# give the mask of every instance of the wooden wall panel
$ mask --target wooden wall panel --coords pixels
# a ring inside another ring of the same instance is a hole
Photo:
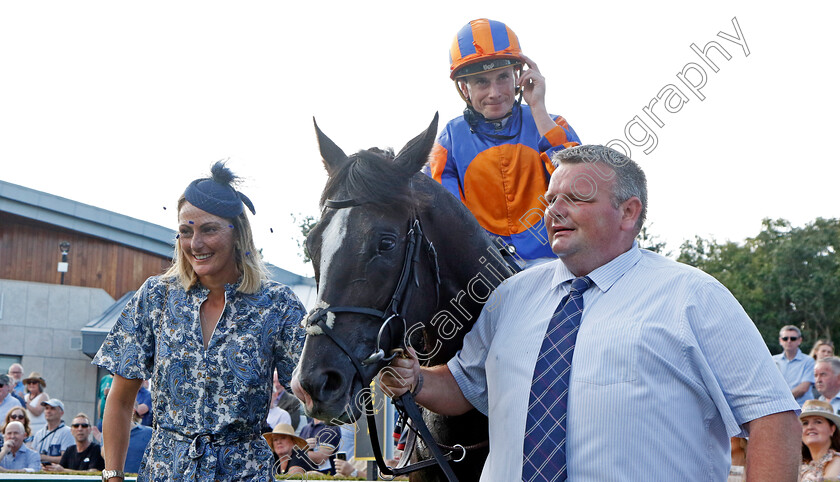
[[[170,264],[170,259],[111,242],[6,213],[0,213],[0,278],[15,280],[48,283],[60,283],[61,275],[57,270],[57,265],[61,258],[59,243],[64,240],[71,243],[68,259],[69,267],[63,282],[67,285],[102,288],[116,299],[128,291],[137,289],[147,277],[163,272]]]

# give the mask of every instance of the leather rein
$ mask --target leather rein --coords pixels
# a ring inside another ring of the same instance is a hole
[[[439,301],[440,291],[440,276],[436,250],[432,243],[424,236],[419,218],[415,214],[410,223],[406,238],[406,250],[401,274],[391,299],[384,311],[375,308],[352,306],[336,306],[316,309],[308,319],[308,326],[317,326],[349,357],[360,379],[364,380],[363,367],[382,362],[389,362],[405,350],[404,336],[408,328],[404,314],[409,305],[413,293],[412,286],[419,288],[417,270],[423,246],[427,246],[427,252],[430,259],[435,282],[436,306]],[[405,415],[431,452],[433,458],[405,466],[411,454],[406,452],[397,467],[387,466],[382,455],[371,396],[365,397],[365,409],[373,451],[380,472],[392,478],[436,465],[440,467],[450,482],[458,481],[449,463],[453,454],[444,455],[425,423],[412,393],[408,391],[394,400],[397,409]],[[351,313],[365,315],[375,318],[381,323],[373,352],[363,360],[359,360],[327,323],[328,313]],[[331,200],[327,199],[324,206],[335,209],[342,209],[360,205],[364,203],[353,199],[343,200]],[[397,348],[381,347],[382,337],[388,327],[391,340],[400,339]],[[463,460],[467,450],[458,444],[456,447],[464,452],[457,461]]]

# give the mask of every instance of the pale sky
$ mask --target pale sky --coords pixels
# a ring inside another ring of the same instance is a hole
[[[347,153],[373,146],[400,148],[428,125],[437,110],[444,121],[461,114],[463,105],[448,77],[448,50],[455,33],[471,19],[485,17],[505,22],[518,36],[524,52],[536,62],[547,80],[548,111],[565,116],[585,143],[627,142],[625,126],[638,116],[658,138],[653,151],[627,143],[649,177],[649,228],[676,252],[682,241],[698,236],[737,241],[758,234],[762,217],[785,218],[800,226],[818,217],[837,217],[840,158],[831,146],[839,129],[838,58],[840,5],[836,2],[803,2],[779,9],[771,2],[565,2],[561,1],[405,2],[153,1],[107,1],[0,2],[0,179],[175,229],[175,201],[191,180],[208,175],[211,163],[222,158],[245,182],[241,190],[253,200],[258,214],[252,218],[257,243],[270,263],[307,276],[313,271],[299,259],[292,214],[318,214],[318,199],[326,178],[317,148],[311,118]],[[671,83],[689,99],[674,114],[666,111],[661,101],[650,109],[665,126],[660,127],[642,110]],[[692,43],[703,49],[709,41],[716,41],[732,58],[709,54],[720,71],[714,72],[690,47]],[[676,77],[688,65],[687,81],[699,82],[695,63],[707,76],[701,100]],[[736,18],[747,48],[717,35],[737,36],[732,18]],[[629,132],[642,139],[641,126]]]

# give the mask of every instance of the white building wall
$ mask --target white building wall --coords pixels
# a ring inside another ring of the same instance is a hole
[[[75,413],[84,412],[94,418],[97,384],[97,370],[81,350],[81,328],[115,302],[103,289],[17,281],[0,279],[0,354],[21,356],[25,376],[34,371],[41,373],[47,383],[46,391],[51,397],[61,399],[66,409],[63,419],[69,424]]]

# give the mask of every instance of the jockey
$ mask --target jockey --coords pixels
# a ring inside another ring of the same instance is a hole
[[[431,155],[431,176],[465,204],[485,230],[512,246],[523,268],[556,258],[548,242],[543,217],[546,202],[540,198],[546,192],[550,176],[554,169],[549,158],[554,151],[579,145],[581,140],[563,117],[548,114],[545,104],[545,81],[536,64],[522,53],[517,36],[504,23],[486,19],[470,21],[457,33],[450,50],[450,76],[466,105],[463,115],[450,121],[439,136]],[[527,105],[520,104],[523,97]]]

